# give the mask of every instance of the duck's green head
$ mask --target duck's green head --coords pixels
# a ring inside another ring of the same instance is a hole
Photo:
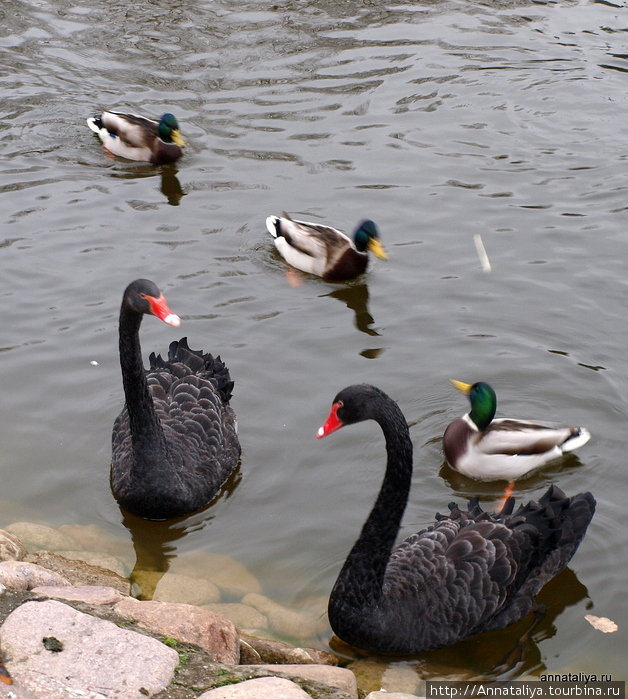
[[[162,114],[162,116],[158,125],[158,134],[160,139],[167,143],[174,143],[180,146],[185,146],[185,141],[180,135],[178,122],[173,114],[169,113]]]
[[[494,391],[491,386],[484,382],[478,382],[470,384],[455,380],[450,380],[453,385],[459,390],[469,396],[471,406],[471,410],[469,416],[472,421],[480,431],[485,430],[489,425],[495,416],[497,399]]]
[[[379,231],[375,223],[371,220],[364,220],[356,230],[354,236],[354,240],[357,250],[364,253],[367,249],[373,253],[377,257],[381,259],[388,259],[388,256],[384,248],[379,239]]]

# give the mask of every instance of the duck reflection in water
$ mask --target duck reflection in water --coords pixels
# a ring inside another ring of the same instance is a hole
[[[171,206],[178,206],[186,193],[183,189],[181,184],[177,176],[178,170],[175,164],[157,166],[143,163],[127,163],[121,164],[116,161],[116,167],[111,172],[110,176],[119,179],[140,179],[156,177],[157,173],[160,177],[160,192],[164,195]]]
[[[131,514],[120,508],[122,523],[130,533],[136,559],[134,567],[129,577],[133,588],[132,593],[138,600],[151,600],[160,581],[169,570],[178,554],[177,542],[187,536],[204,529],[215,518],[211,511],[216,503],[223,498],[229,499],[241,481],[240,465],[238,465],[218,494],[207,506],[189,515],[162,521],[148,520]]]
[[[160,190],[167,199],[169,204],[172,206],[178,206],[185,193],[177,177],[177,168],[173,165],[165,165],[161,167],[161,186]]]
[[[359,331],[370,336],[375,336],[379,337],[380,333],[372,327],[374,320],[368,309],[369,292],[367,284],[363,283],[359,283],[342,287],[331,292],[323,295],[324,296],[335,298],[344,303],[348,308],[354,312],[354,321],[355,325]],[[360,352],[360,356],[370,359],[376,358],[384,351],[383,348],[366,348]]]

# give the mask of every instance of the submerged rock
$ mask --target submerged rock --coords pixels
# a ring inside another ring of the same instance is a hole
[[[200,578],[168,572],[141,571],[134,571],[133,578],[134,583],[142,590],[142,599],[151,599],[166,602],[179,602],[198,606],[218,602],[220,598],[220,591],[218,587],[209,581]]]
[[[45,525],[32,522],[16,522],[5,527],[5,530],[17,537],[25,548],[30,552],[41,550],[50,550],[52,551],[63,550],[81,549],[81,545],[73,538],[51,527]]]
[[[266,617],[252,606],[241,603],[216,603],[214,604],[204,604],[203,608],[211,611],[232,621],[237,628],[241,629],[265,629],[268,625],[268,621]]]
[[[243,564],[228,556],[200,551],[181,554],[172,564],[171,572],[208,580],[217,586],[228,596],[239,599],[248,593],[260,593],[261,585],[257,579]]]
[[[135,559],[135,552],[131,541],[114,535],[99,526],[95,524],[84,525],[76,524],[60,525],[57,530],[63,534],[71,537],[80,544],[83,549],[91,551],[102,552],[120,559],[130,566]]]
[[[71,696],[122,696],[129,699],[141,699],[165,689],[172,679],[179,660],[177,652],[154,639],[130,630],[121,629],[113,623],[78,611],[58,601],[49,600],[42,602],[27,602],[11,612],[0,628],[0,644],[7,657],[6,665],[15,682],[37,696],[49,699],[66,699]],[[43,638],[55,638],[55,650],[46,649]]]
[[[311,639],[315,638],[319,630],[325,626],[324,620],[311,613],[289,608],[282,605],[261,594],[252,593],[247,595],[242,599],[243,603],[252,606],[267,617],[271,629],[281,635],[296,639]]]

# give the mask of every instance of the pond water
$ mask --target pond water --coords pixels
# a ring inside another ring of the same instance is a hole
[[[106,2],[17,0],[1,9],[0,238],[2,314],[0,435],[1,523],[30,518],[51,524],[94,524],[137,545],[138,556],[175,569],[178,555],[199,551],[227,554],[249,567],[267,596],[289,607],[326,597],[380,487],[385,456],[381,431],[367,422],[320,442],[313,438],[338,390],[351,383],[372,382],[396,399],[409,421],[415,452],[413,487],[401,535],[421,529],[452,500],[478,494],[487,508],[496,504],[501,484],[473,483],[444,467],[440,438],[447,424],[468,409],[447,379],[488,380],[499,393],[499,414],[586,425],[594,435],[586,447],[518,485],[519,497],[538,498],[551,481],[570,494],[591,489],[599,509],[571,566],[542,592],[548,612],[534,631],[523,660],[503,670],[504,649],[515,646],[527,623],[401,664],[424,677],[512,677],[570,670],[626,678],[628,545],[623,519],[628,391],[625,351],[628,341],[626,256],[628,207],[628,11],[625,1],[402,1],[336,0],[264,3],[255,0]],[[144,524],[121,514],[108,488],[111,426],[123,403],[117,351],[117,316],[123,288],[138,276],[155,280],[183,320],[180,332],[148,318],[140,331],[144,353],[165,351],[171,340],[186,334],[192,347],[220,354],[231,369],[243,454],[239,472],[212,507],[174,524]],[[284,212],[350,229],[364,216],[377,221],[390,257],[350,284],[331,284],[306,276],[293,287],[265,229],[266,215]],[[175,112],[189,146],[175,168],[108,159],[84,120],[107,106],[154,115]],[[620,631],[605,636],[585,622],[584,614],[612,618]],[[492,269],[484,272],[473,243],[480,234]],[[327,627],[314,642],[325,648],[332,634]]]

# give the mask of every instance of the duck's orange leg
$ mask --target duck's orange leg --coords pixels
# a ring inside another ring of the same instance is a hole
[[[511,481],[507,485],[501,498],[499,502],[498,511],[501,511],[508,499],[513,495],[515,487],[515,482]]]

